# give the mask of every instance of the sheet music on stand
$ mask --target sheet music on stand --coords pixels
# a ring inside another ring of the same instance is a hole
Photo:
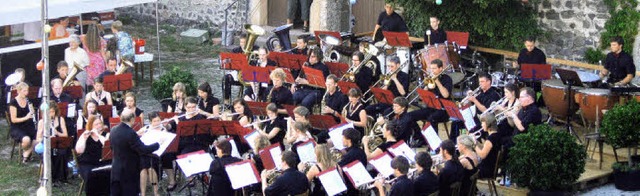
[[[405,142],[405,141],[402,140],[400,141],[388,148],[388,151],[395,156],[405,156],[411,163],[415,163],[415,155],[416,155],[415,151],[408,146]]]
[[[242,156],[241,156],[237,147],[237,145],[235,141],[234,139],[233,141],[233,137],[230,137],[226,139],[231,144],[232,148],[231,156],[239,158],[242,158]]]
[[[330,196],[336,195],[347,190],[347,188],[342,179],[342,177],[336,168],[337,167],[333,167],[333,168],[323,171],[318,174],[318,177],[328,195],[332,195]]]
[[[246,161],[242,161],[225,165],[225,170],[231,183],[233,189],[238,189],[260,182],[260,178],[258,172],[254,163],[249,160],[244,160]]]
[[[191,153],[185,154],[182,158],[178,158],[176,161],[178,165],[181,169],[187,178],[188,177],[200,173],[208,171],[213,158],[202,150]]]
[[[315,154],[315,142],[312,141],[314,140],[309,140],[309,141],[299,144],[296,147],[300,161],[303,163],[305,162],[309,163],[313,163],[317,162],[317,160]]]
[[[356,160],[343,167],[344,174],[345,173],[346,174],[351,182],[354,186],[355,187],[359,187],[366,184],[371,182],[375,180],[370,176],[370,175],[363,164],[360,161]]]
[[[475,110],[472,110],[472,107],[464,107],[460,109],[460,112],[463,118],[464,124],[467,130],[471,130],[475,128],[477,125],[474,119],[474,114],[473,114]]]
[[[338,150],[342,150],[346,148],[343,144],[343,137],[342,135],[343,131],[349,128],[354,128],[353,123],[344,123],[340,124],[330,128],[328,132],[329,135],[334,147]]]
[[[281,169],[280,167],[282,160],[281,161],[282,154],[282,150],[280,147],[280,143],[274,143],[276,144],[272,144],[268,147],[259,151],[258,154],[262,160],[265,169],[272,169],[274,168]]]
[[[439,137],[437,133],[428,121],[423,127],[421,133],[428,143],[431,150],[435,150],[439,147],[442,142],[441,138]]]
[[[152,134],[145,134],[139,139],[146,145],[150,145],[154,143],[159,143],[160,145],[159,149],[152,153],[158,156],[161,156],[167,148],[172,142],[176,136],[176,134],[175,133],[160,131]]]
[[[392,157],[387,153],[389,152],[385,152],[369,160],[369,163],[380,173],[384,176],[388,176],[393,175],[394,170],[391,166]]]
[[[251,132],[243,136],[243,137],[245,140],[250,146],[254,151],[255,153],[256,149],[254,142],[255,140],[260,134],[258,131],[255,130]]]

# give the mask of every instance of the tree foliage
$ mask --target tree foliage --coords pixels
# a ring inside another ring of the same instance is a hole
[[[597,55],[596,52],[603,53],[603,51],[609,47],[609,40],[615,36],[621,36],[625,42],[623,46],[623,51],[630,53],[633,51],[633,46],[635,41],[635,37],[638,33],[638,24],[640,21],[640,12],[635,9],[638,5],[637,0],[603,0],[609,9],[610,19],[605,22],[605,30],[600,37],[600,45],[599,49],[585,51],[585,59],[591,63],[596,63],[601,60],[604,61],[605,55]]]
[[[425,31],[429,26],[429,16],[436,16],[441,19],[440,27],[448,31],[461,31],[470,33],[469,44],[474,45],[509,50],[519,50],[522,46],[522,40],[527,37],[532,36],[540,37],[543,33],[537,21],[537,13],[533,6],[536,4],[532,2],[524,4],[520,1],[512,0],[443,0],[441,5],[436,5],[433,0],[395,0],[395,3],[404,8],[404,13],[405,21],[408,21],[408,25],[413,36],[423,37]]]
[[[187,70],[183,70],[182,66],[174,66],[168,72],[164,74],[157,80],[152,84],[152,93],[153,97],[159,100],[166,98],[170,98],[172,95],[172,89],[176,82],[182,82],[186,87],[186,95],[195,95],[196,90],[197,88],[197,84],[193,74]]]

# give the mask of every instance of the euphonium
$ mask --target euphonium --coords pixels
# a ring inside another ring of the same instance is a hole
[[[267,186],[270,186],[275,180],[276,179],[282,174],[282,171],[281,171],[276,168],[273,169],[265,171],[266,178],[266,182]]]
[[[73,66],[70,72],[65,79],[62,86],[65,87],[70,85],[77,74],[83,71],[84,71],[84,69],[76,63],[74,61]]]
[[[266,46],[269,51],[275,51],[276,47],[274,45],[276,38],[279,43],[281,51],[285,52],[293,49],[291,44],[289,32],[290,30],[293,26],[292,24],[287,24],[278,27],[272,31],[275,34],[270,37],[269,37],[267,41]]]
[[[130,61],[122,59],[120,66],[117,70],[115,74],[115,75],[119,75],[125,73],[127,69],[135,67],[134,66],[134,64]]]
[[[246,40],[247,40],[244,48],[243,49],[244,54],[248,55],[248,60],[251,60],[252,53],[254,44],[257,39],[257,37],[265,34],[265,30],[261,27],[257,25],[247,24],[245,24],[244,27],[245,30],[248,34]]]

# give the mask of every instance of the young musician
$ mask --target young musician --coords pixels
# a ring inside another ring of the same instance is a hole
[[[348,104],[344,107],[343,112],[346,122],[353,123],[355,129],[359,131],[363,135],[365,134],[365,130],[368,124],[367,114],[363,104],[361,101],[362,94],[360,90],[356,88],[351,88],[348,93]]]
[[[607,54],[605,61],[605,69],[600,73],[600,77],[603,78],[608,75],[610,76],[606,82],[615,86],[620,86],[629,84],[634,77],[636,72],[636,68],[634,64],[633,59],[629,54],[623,51],[624,40],[620,36],[616,36],[610,39],[610,46],[611,52]]]
[[[307,38],[306,40],[306,35],[301,35],[297,37],[296,42],[296,47],[291,50],[292,55],[293,54],[296,54],[307,55],[309,50],[307,46],[308,42]]]
[[[338,122],[340,121],[339,117],[345,107],[349,102],[349,98],[342,93],[338,88],[337,84],[338,80],[337,76],[330,74],[325,81],[326,91],[322,99],[324,104],[321,109],[323,114],[329,114],[335,117],[336,121]],[[364,109],[361,105],[360,109]],[[358,103],[359,103],[359,98],[357,99]],[[366,113],[365,118],[366,120]]]
[[[61,79],[59,80],[64,81],[67,79],[69,71],[69,66],[66,61],[60,61],[56,66],[57,68],[56,70],[57,72],[59,74],[51,79]],[[75,86],[81,85],[80,80],[79,82],[75,75],[73,79],[72,77],[71,80],[70,85]],[[78,70],[79,72],[81,71],[79,70]]]
[[[427,30],[424,35],[424,39],[425,45],[441,44],[447,41],[447,36],[445,30],[439,27],[440,21],[439,17],[433,16],[432,16],[428,19],[430,19],[430,26]]]
[[[97,109],[98,104],[95,100],[90,100],[85,102],[83,109],[81,114],[79,114],[76,122],[76,129],[77,131],[81,130],[87,126],[88,121],[92,116],[96,116],[102,119],[103,123],[104,121],[103,117],[99,112]]]
[[[438,184],[438,178],[430,169],[433,163],[430,155],[425,151],[421,151],[416,154],[415,158],[416,162],[417,176],[413,176],[414,195],[419,196],[426,196],[430,195],[438,190],[439,185]]]
[[[410,166],[409,161],[403,156],[396,156],[391,162],[391,166],[394,170],[393,174],[395,177],[395,181],[392,186],[388,194],[392,196],[400,195],[405,196],[413,196],[414,190],[413,182],[407,177],[408,170]],[[378,190],[381,196],[387,195],[383,188],[384,179],[376,180],[374,184]]]
[[[110,187],[112,195],[116,195],[133,194],[137,195],[140,191],[140,175],[139,171],[140,165],[140,156],[152,153],[160,147],[159,143],[155,143],[151,145],[145,145],[138,137],[135,131],[131,128],[135,120],[135,115],[133,111],[126,110],[120,115],[121,123],[113,128],[109,139],[111,142],[111,146],[113,157],[111,175],[111,182]]]
[[[518,99],[519,91],[518,87],[512,83],[507,83],[504,88],[504,95],[508,101],[503,105],[497,106],[494,114],[499,114],[510,108],[513,108],[520,104]],[[497,131],[501,138],[505,139],[506,138],[510,139],[513,133],[513,125],[504,120],[496,123],[498,127]]]
[[[232,196],[237,193],[233,190],[228,174],[225,169],[225,165],[226,165],[242,161],[242,159],[236,158],[231,156],[232,147],[231,143],[227,140],[223,139],[214,143],[216,152],[217,158],[213,160],[210,165],[209,173],[211,176],[209,183],[208,195],[211,196],[215,195],[226,196]]]
[[[98,78],[103,78],[103,80],[105,76],[115,75],[117,70],[117,61],[116,57],[112,57],[114,56],[107,58],[106,70],[99,75]]]
[[[286,73],[280,68],[275,68],[270,74],[270,79],[272,80],[273,86],[267,91],[269,92],[266,96],[268,102],[274,103],[280,109],[282,109],[284,104],[292,105],[294,101],[293,102],[293,97],[292,93],[288,89],[283,86],[286,78]],[[285,112],[287,111],[282,111]]]
[[[140,119],[144,119],[144,111],[137,107],[136,105],[137,101],[134,93],[133,92],[129,92],[125,94],[125,108],[120,112],[123,113],[125,109],[126,110],[134,111],[136,117],[139,117]]]
[[[458,151],[462,154],[458,158],[460,162],[463,167],[463,176],[460,191],[460,195],[468,195],[472,185],[471,176],[475,174],[478,170],[478,165],[481,161],[481,157],[475,152],[475,143],[474,145],[475,140],[472,136],[468,135],[462,135],[457,138],[457,143]]]
[[[297,106],[293,111],[295,119],[295,122],[299,122],[310,123],[309,118],[308,118],[311,113],[310,112],[306,107],[302,106]],[[328,131],[326,130],[321,130],[313,128],[309,128],[308,132],[312,133],[310,134],[316,137],[316,142],[321,143],[326,143],[329,138]],[[290,138],[289,134],[294,133],[292,129],[293,129],[294,123],[294,122],[291,118],[287,123],[288,128],[287,133],[287,138]],[[290,143],[289,141],[286,143]]]
[[[305,74],[301,71],[297,76],[295,81],[297,85],[292,85],[293,98],[296,105],[301,105],[306,107],[311,110],[311,109],[319,100],[323,92],[322,91],[310,86]],[[326,78],[330,73],[328,67],[322,63],[322,52],[318,49],[311,49],[309,52],[309,57],[308,61],[309,65],[304,65],[311,68],[322,71],[323,75],[322,77]],[[296,86],[301,89],[296,90]]]
[[[176,118],[176,116],[172,119],[174,120],[170,125],[170,130],[175,130],[171,132],[177,132],[179,122],[189,121],[200,120],[206,119],[207,117],[199,113],[197,108],[198,106],[198,100],[193,97],[187,97],[185,106],[186,110],[186,114],[180,118]],[[183,154],[200,150],[204,150],[208,144],[202,144],[195,142],[193,137],[184,137],[176,136],[180,137],[179,154]]]
[[[51,150],[52,178],[54,183],[63,182],[67,182],[67,149],[60,149],[56,148]],[[68,137],[68,133],[64,118],[60,116],[60,111],[55,101],[48,101],[49,110],[45,114],[43,111],[43,115],[49,115],[51,120],[50,130],[48,130],[51,137]],[[44,149],[44,145],[43,141],[45,133],[44,126],[44,118],[41,118],[38,123],[38,130],[36,139],[35,143],[39,146],[42,145],[42,149]]]
[[[382,75],[379,82],[383,89],[391,91],[395,98],[400,97],[405,97],[408,92],[409,84],[409,75],[406,73],[400,70],[400,60],[398,56],[393,56],[387,59],[387,64],[389,68],[389,74],[396,73],[389,77],[388,84],[385,84],[383,76]],[[380,114],[385,115],[391,112],[389,109],[391,107],[389,104],[379,103],[378,104],[370,105],[366,107],[367,114],[371,114],[373,117]]]
[[[219,100],[213,96],[211,87],[210,86],[208,82],[205,82],[199,86],[198,89],[198,96],[197,105],[199,109],[199,113],[204,115],[208,118],[215,118],[219,116],[220,111]]]
[[[453,86],[453,83],[451,77],[444,73],[445,69],[442,61],[438,59],[434,59],[429,65],[429,69],[433,80],[435,84],[434,88],[431,90],[428,83],[425,88],[431,92],[434,93],[437,98],[442,99],[450,99],[451,94]],[[427,120],[435,130],[438,130],[438,122],[445,122],[449,120],[449,116],[444,108],[432,108],[428,107],[426,108],[417,110],[411,112],[411,116],[413,116],[415,120]],[[419,142],[413,146],[420,146],[426,143],[424,137],[418,136],[416,141]],[[455,138],[458,134],[456,132],[449,137]]]
[[[360,52],[361,51],[357,51],[352,54],[352,66],[354,70],[359,69],[359,71],[354,75],[355,82],[360,90],[367,89],[373,84],[373,82],[377,81],[377,79],[373,77],[373,70],[364,64],[368,62],[363,62],[363,61],[365,57],[364,53]]]
[[[298,171],[296,167],[298,163],[298,156],[294,152],[290,151],[284,151],[282,154],[281,169],[283,170],[281,175],[275,179],[275,181],[269,186],[267,186],[267,174],[265,169],[261,175],[261,179],[264,195],[268,196],[275,195],[297,195],[305,193],[309,190],[309,183],[306,177],[302,172]]]
[[[184,107],[185,100],[187,96],[186,90],[186,86],[181,82],[178,82],[173,86],[172,91],[173,89],[171,103],[168,105],[167,112],[172,113],[183,113],[186,111]]]
[[[52,93],[50,99],[51,100],[55,101],[57,103],[65,102],[66,103],[75,103],[74,101],[68,93],[63,92],[62,80],[58,78],[59,79],[55,79],[51,80],[51,87]]]
[[[160,159],[156,155],[151,154],[147,155],[140,156],[140,161],[142,168],[140,172],[140,183],[141,195],[146,195],[146,182],[150,181],[153,189],[154,195],[159,195],[158,188],[158,175],[160,170],[159,165]],[[136,133],[141,137],[148,134],[152,135],[167,131],[161,123],[162,120],[158,113],[159,112],[151,112],[148,117],[151,124],[144,127]]]
[[[314,196],[323,196],[327,194],[326,191],[322,185],[321,181],[319,180],[319,176],[320,172],[321,172],[336,166],[336,162],[332,158],[331,152],[329,148],[326,144],[318,144],[315,148],[315,154],[317,162],[310,168],[306,174],[307,178],[309,182],[313,182],[314,185],[309,195]],[[304,164],[302,162],[299,166],[299,170],[303,170],[300,167],[304,168]]]
[[[87,93],[85,97],[85,101],[92,100],[96,101],[99,105],[113,105],[113,101],[110,93],[105,91],[104,92],[103,79],[101,78],[96,78],[93,85],[93,91]]]
[[[299,121],[294,123],[294,133],[289,136],[292,136],[286,139],[291,143],[291,147],[290,150],[298,155],[297,146],[312,139],[311,134],[307,131],[310,129],[310,125],[308,123]]]
[[[102,166],[104,164],[101,160],[102,156],[102,150],[105,143],[109,137],[109,133],[104,128],[103,119],[99,116],[90,116],[85,130],[79,137],[77,142],[75,146],[76,153],[79,153],[78,159],[79,173],[83,180],[88,181],[91,172],[94,168]],[[90,192],[86,192],[92,184],[85,184],[85,191],[87,194],[91,194]]]
[[[255,165],[258,172],[258,173],[262,173],[264,170],[264,164],[259,154],[260,151],[270,146],[271,144],[268,139],[267,136],[263,135],[258,135],[254,141],[254,145],[255,147],[254,151],[250,155],[248,159],[252,161]],[[253,194],[262,194],[262,184],[259,182],[249,186],[248,191]]]
[[[239,36],[239,46],[233,48],[231,52],[234,53],[244,53],[244,51],[243,49],[245,48],[247,39],[247,34],[245,33],[241,33]],[[253,51],[256,51],[259,47],[256,45],[255,45],[252,47]]]
[[[488,139],[484,141],[482,145],[476,145],[475,150],[482,160],[478,166],[479,170],[479,178],[489,178],[494,177],[494,169],[496,164],[498,153],[502,147],[501,136],[497,132],[498,126],[496,123],[495,115],[490,113],[480,116],[481,125],[483,129],[489,134]]]
[[[500,100],[501,96],[497,89],[491,86],[492,80],[491,76],[485,73],[480,73],[478,77],[479,85],[479,94],[476,96],[474,96],[472,91],[467,92],[467,99],[469,104],[473,104],[476,108],[476,113],[477,115],[473,117],[477,125],[481,122],[476,117],[484,112],[495,102]],[[475,128],[468,132],[474,132],[481,129],[480,125]],[[481,137],[486,138],[486,130]],[[465,102],[461,104],[466,104]]]
[[[385,140],[385,142],[379,145],[372,151],[371,150],[368,144],[369,144],[371,138],[367,135],[363,136],[362,140],[363,148],[364,146],[364,151],[367,156],[367,160],[370,160],[379,155],[383,153],[387,152],[390,147],[397,143],[398,126],[399,126],[396,121],[390,121],[386,120],[385,123],[383,131],[383,136]]]
[[[245,88],[244,93],[244,100],[249,101],[262,101],[266,99],[267,90],[268,84],[266,83],[250,82],[250,88]],[[261,67],[265,67],[269,66],[276,67],[276,62],[271,60],[267,58],[268,56],[268,52],[266,48],[262,47],[258,51],[258,57],[257,61],[251,61],[249,64],[253,66]],[[257,92],[254,91],[257,90]]]
[[[36,139],[35,116],[35,110],[33,104],[29,101],[27,96],[29,92],[29,85],[23,82],[20,82],[15,85],[17,96],[13,99],[11,101],[9,105],[9,111],[11,122],[11,135],[14,140],[20,143],[22,150],[22,163],[27,163],[30,159],[33,148],[36,143],[32,143],[32,140]]]
[[[525,64],[546,64],[546,56],[544,52],[535,46],[536,41],[534,37],[527,37],[524,43],[525,48],[521,50],[518,56],[517,62],[518,63],[513,65],[515,69],[516,68],[520,67],[520,65]]]
[[[233,101],[232,106],[233,106],[231,112],[233,113],[231,119],[233,121],[238,121],[241,126],[244,126],[250,124],[253,120],[253,114],[251,110],[249,108],[247,102],[241,99],[237,99]]]
[[[412,116],[413,114],[407,112],[409,104],[407,99],[403,97],[396,97],[393,101],[392,112],[389,118],[391,121],[395,121],[398,126],[397,131],[397,140],[409,141],[413,133],[420,131],[420,128],[416,122],[415,117]],[[380,124],[385,122],[383,117],[379,117],[376,123]]]
[[[518,111],[507,111],[505,116],[512,118],[506,118],[511,121],[512,121],[515,126],[514,135],[522,133],[526,133],[530,125],[538,125],[542,123],[542,115],[540,109],[534,104],[534,98],[535,94],[532,88],[525,87],[520,90],[519,100],[521,107]]]
[[[405,22],[401,16],[394,11],[395,5],[392,3],[386,3],[384,7],[385,11],[380,13],[378,17],[376,25],[373,32],[374,42],[380,41],[384,39],[382,31],[403,32],[408,32],[409,31]]]
[[[450,140],[446,140],[441,143],[440,148],[440,154],[444,162],[444,167],[438,171],[439,195],[452,195],[450,186],[456,182],[461,182],[463,177],[463,171],[464,169],[457,157],[457,155],[454,142]]]
[[[263,124],[264,129],[259,129],[261,134],[266,136],[270,143],[274,144],[275,143],[280,143],[282,151],[284,148],[284,143],[283,139],[285,138],[287,127],[286,121],[281,117],[278,116],[277,112],[278,109],[274,103],[270,103],[266,108],[267,116],[269,120]]]
[[[338,164],[340,167],[344,167],[348,164],[354,161],[360,161],[363,165],[367,165],[367,157],[365,152],[359,146],[360,142],[359,139],[363,138],[359,131],[351,128],[343,130],[343,144],[346,148],[345,150],[346,152],[341,158]],[[359,194],[358,187],[354,187],[352,183],[346,183],[347,189],[347,195]],[[344,176],[345,179],[348,179],[348,176]]]

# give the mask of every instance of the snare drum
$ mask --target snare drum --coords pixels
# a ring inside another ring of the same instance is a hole
[[[567,116],[568,108],[569,101],[571,101],[572,107],[570,114],[574,114],[579,108],[579,107],[574,100],[570,98],[570,94],[565,91],[567,86],[563,84],[561,80],[557,79],[551,79],[542,81],[542,96],[549,113],[553,115],[554,117],[563,118]],[[575,90],[582,90],[582,87],[572,87],[571,94],[575,94]]]
[[[582,89],[577,91],[575,98],[576,102],[579,104],[582,115],[585,120],[591,123],[596,122],[596,115],[598,115],[598,119],[602,122],[602,110],[608,110],[612,108],[619,100],[619,96],[611,94],[610,89]]]

